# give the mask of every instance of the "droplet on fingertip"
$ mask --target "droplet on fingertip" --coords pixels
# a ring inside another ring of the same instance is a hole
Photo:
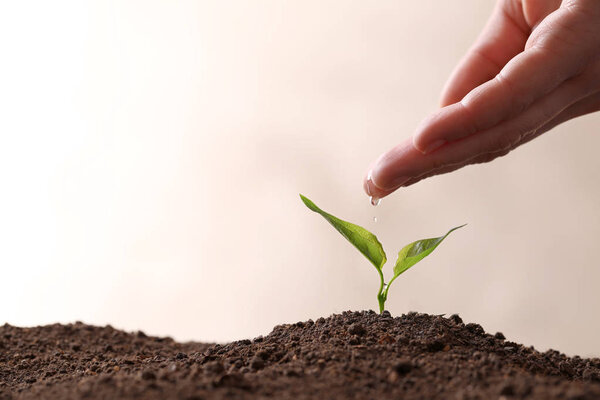
[[[366,189],[368,195],[371,196],[371,188],[370,188],[372,183],[371,172],[370,170],[367,176]]]
[[[370,201],[371,205],[376,206],[380,203],[381,199],[372,195],[371,190],[371,185],[375,186],[372,179],[372,171],[369,171],[367,178],[367,183],[366,185],[367,189],[367,193],[370,197]]]

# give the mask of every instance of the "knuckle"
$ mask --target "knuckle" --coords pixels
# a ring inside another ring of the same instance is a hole
[[[510,102],[510,113],[506,116],[509,118],[521,114],[533,100],[528,92],[529,91],[519,90],[518,83],[508,74],[502,70],[494,78],[499,87],[505,92]]]
[[[475,110],[476,106],[477,93],[477,89],[475,89],[467,95],[458,103],[464,115],[464,121],[469,121],[468,123],[464,123],[461,127],[463,132],[464,132],[464,136],[469,136],[474,134],[486,127],[478,123],[479,118],[477,118]]]

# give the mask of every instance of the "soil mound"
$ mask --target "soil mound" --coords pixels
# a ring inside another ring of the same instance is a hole
[[[480,325],[462,322],[458,315],[447,317],[413,313],[394,318],[386,312],[381,315],[370,312],[346,312],[317,320],[276,326],[269,335],[225,344],[179,343],[169,338],[148,337],[142,332],[128,333],[109,327],[96,327],[80,323],[27,328],[0,325],[0,400],[33,399],[182,399],[188,400],[241,398],[254,399],[270,398],[283,399],[567,399],[575,400],[600,399],[600,359],[571,358],[552,350],[543,353],[506,340],[501,333],[486,334]]]

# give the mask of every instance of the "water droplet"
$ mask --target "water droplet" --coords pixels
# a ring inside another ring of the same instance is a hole
[[[370,196],[370,201],[371,205],[376,206],[380,204],[381,200],[381,199],[376,197]]]
[[[373,217],[373,221],[376,222],[377,222],[377,217]]]
[[[371,196],[371,194],[370,187],[372,183],[371,172],[372,171],[369,171],[367,179],[366,190],[368,195]]]

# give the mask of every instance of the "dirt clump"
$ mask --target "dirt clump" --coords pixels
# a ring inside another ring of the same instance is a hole
[[[269,335],[225,344],[179,343],[169,338],[149,337],[142,332],[128,333],[109,327],[96,327],[80,323],[27,328],[0,325],[0,400],[35,399],[182,399],[190,400],[239,398],[316,399],[569,399],[573,400],[600,399],[600,360],[566,356],[554,350],[543,352],[505,340],[503,333],[486,334],[480,325],[472,323],[465,324],[457,314],[449,317],[410,313],[394,318],[387,312],[380,314],[369,312],[345,312],[316,320],[276,326]]]

